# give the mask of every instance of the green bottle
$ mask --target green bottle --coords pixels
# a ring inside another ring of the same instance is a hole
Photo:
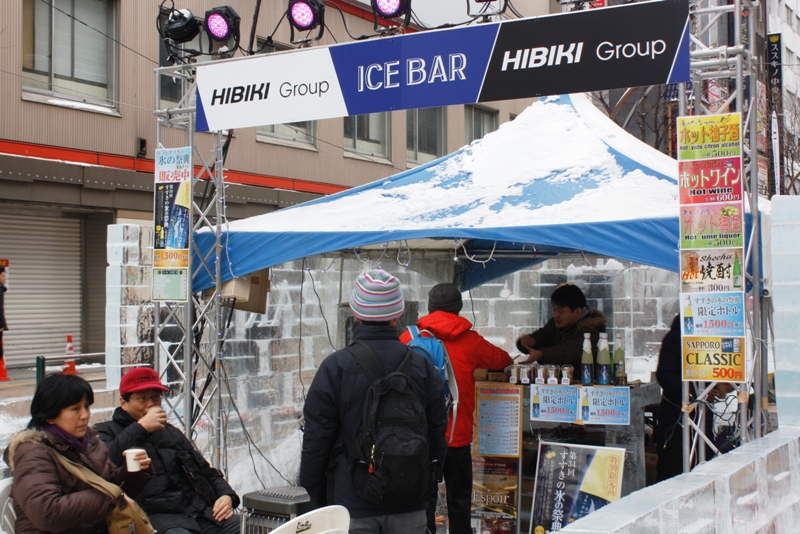
[[[590,334],[588,333],[584,333],[584,337],[581,362],[581,381],[583,385],[592,385],[594,376],[594,358],[592,352]]]
[[[612,357],[612,379],[615,385],[626,385],[624,384],[619,384],[617,379],[620,375],[617,371],[618,366],[622,366],[624,375],[625,359],[624,343],[620,332],[615,335],[614,351]]]
[[[609,385],[611,380],[611,360],[608,343],[608,337],[606,333],[599,333],[597,364],[597,383],[601,385]]]
[[[738,289],[742,287],[742,278],[741,265],[739,259],[738,252],[735,252],[735,256],[733,266],[733,278],[732,276],[733,287]]]

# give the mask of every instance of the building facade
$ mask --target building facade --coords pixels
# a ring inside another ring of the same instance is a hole
[[[10,331],[4,336],[8,366],[31,365],[35,356],[63,354],[67,336],[72,336],[75,352],[102,353],[104,346],[106,240],[108,224],[132,222],[145,225],[152,221],[154,153],[157,140],[155,68],[169,64],[169,54],[161,41],[157,21],[161,9],[157,2],[127,2],[120,0],[24,0],[7,4],[6,25],[0,36],[0,257],[9,260],[9,290],[5,302]],[[468,106],[413,110],[236,130],[225,159],[227,217],[234,219],[260,214],[380,179],[445,155],[499,127],[525,109],[530,99]],[[328,4],[325,33],[311,46],[326,46],[364,35],[375,36],[371,8],[355,0],[331,0]],[[289,23],[283,18],[288,2],[263,2],[253,37],[252,53],[266,53],[292,48]],[[230,4],[241,17],[239,52],[248,54],[256,0],[241,0]],[[527,17],[560,11],[558,4],[545,0],[519,0],[515,7]],[[173,80],[161,77],[161,99],[178,98],[180,90]],[[197,133],[194,141],[200,153],[211,153],[214,135]],[[181,146],[185,132],[175,129],[162,134],[165,147]],[[191,8],[199,18],[218,4],[205,0],[174,8]],[[453,21],[466,20],[466,13],[456,13]]]

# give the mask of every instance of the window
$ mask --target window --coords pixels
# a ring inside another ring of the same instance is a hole
[[[422,109],[412,109],[407,111],[407,160],[416,163],[424,163],[435,160],[445,154],[445,108],[441,107]]]
[[[792,8],[787,5],[785,7],[785,23],[791,26],[793,19],[793,12]]]
[[[349,116],[344,118],[344,147],[355,152],[389,158],[388,145],[389,117],[388,113],[376,113],[367,115]]]
[[[23,69],[26,74],[23,84],[30,90],[111,105],[115,98],[116,55],[114,39],[117,35],[115,0],[23,0]]]
[[[264,126],[259,126],[256,131],[260,134],[264,134],[301,143],[315,144],[315,121],[304,121],[292,123],[279,124]]]
[[[487,134],[497,129],[497,113],[498,112],[475,106],[468,105],[464,107],[465,113],[465,143],[468,144],[475,140],[483,138]]]

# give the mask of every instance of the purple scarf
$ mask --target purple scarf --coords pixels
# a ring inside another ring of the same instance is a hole
[[[51,424],[46,424],[42,429],[52,434],[68,444],[74,446],[81,452],[85,452],[86,447],[90,439],[88,431],[82,439],[78,439],[68,433],[63,429],[57,425]]]

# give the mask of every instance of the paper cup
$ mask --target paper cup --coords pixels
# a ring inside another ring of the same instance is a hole
[[[135,448],[125,450],[126,463],[128,472],[136,472],[141,471],[141,467],[140,463],[136,460],[134,458],[138,452],[145,452],[144,449]]]

